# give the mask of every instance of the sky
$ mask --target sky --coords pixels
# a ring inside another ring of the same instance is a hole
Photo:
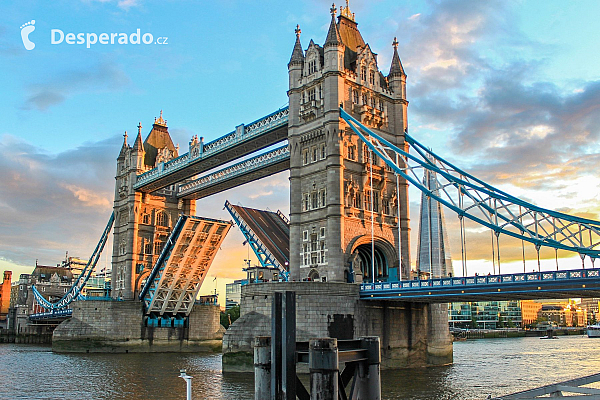
[[[51,2],[26,0],[0,2],[0,251],[0,270],[12,270],[14,274],[29,273],[35,264],[54,265],[68,255],[86,258],[92,253],[112,210],[116,161],[126,130],[132,138],[140,121],[145,136],[162,109],[174,142],[185,148],[193,134],[212,140],[287,104],[287,65],[294,44],[296,23],[300,25],[302,46],[306,49],[310,40],[323,45],[330,19],[328,1],[225,1],[59,0]],[[598,48],[600,1],[585,1],[375,0],[349,2],[364,39],[378,56],[379,68],[387,75],[392,55],[392,40],[397,36],[399,53],[407,75],[409,133],[435,152],[483,180],[538,206],[600,220],[600,151],[600,52]],[[198,201],[198,215],[230,220],[222,205],[227,200],[247,206],[289,212],[288,176],[287,172]],[[243,277],[242,267],[248,252],[236,227],[228,235],[201,292],[218,289],[224,298],[224,283]],[[490,233],[467,224],[469,272],[491,271]],[[69,35],[125,33],[129,37],[139,29],[141,38],[152,36],[151,44],[117,44],[89,44],[67,44]],[[520,242],[501,239],[504,272],[522,269]],[[446,217],[454,260],[460,260],[457,217],[448,211]],[[410,190],[414,260],[416,241],[419,193]],[[561,265],[580,265],[579,258],[560,253]],[[542,252],[544,269],[554,266],[554,252]],[[35,47],[27,51],[22,38],[27,31]],[[106,250],[99,263],[105,267],[111,260]],[[535,258],[534,249],[526,248],[527,258]]]

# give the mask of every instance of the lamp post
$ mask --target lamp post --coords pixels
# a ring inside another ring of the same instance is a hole
[[[192,400],[192,396],[191,383],[192,376],[187,375],[185,369],[181,369],[179,377],[183,378],[186,382],[186,387],[187,391],[186,400]]]

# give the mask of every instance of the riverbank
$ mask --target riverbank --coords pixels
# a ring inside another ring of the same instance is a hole
[[[548,335],[546,330],[529,330],[507,329],[490,330],[476,329],[471,330],[464,330],[452,332],[455,341],[459,340],[474,339],[485,339],[506,338],[529,337],[540,337]],[[586,335],[586,328],[559,328],[552,331],[554,336],[569,336]]]

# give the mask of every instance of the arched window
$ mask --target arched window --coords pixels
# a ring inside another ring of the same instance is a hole
[[[167,226],[167,224],[168,222],[166,213],[162,211],[158,211],[156,215],[156,225],[159,226]]]

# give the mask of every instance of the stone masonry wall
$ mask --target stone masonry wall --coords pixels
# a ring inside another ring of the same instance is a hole
[[[317,337],[335,337],[339,339],[351,339],[363,336],[377,336],[381,338],[382,358],[382,367],[389,368],[440,365],[452,363],[452,342],[448,328],[447,317],[443,319],[445,306],[391,301],[371,301],[359,300],[359,286],[355,284],[311,282],[270,282],[272,283],[252,284],[242,287],[241,317],[230,326],[223,338],[223,371],[251,371],[253,360],[252,340],[257,336],[271,336],[271,305],[273,292],[290,290],[296,292],[297,341],[305,341]]]
[[[218,324],[220,311],[218,306],[195,306],[189,318],[189,328],[144,327],[142,307],[141,303],[137,301],[88,301],[79,301],[74,304],[72,318],[63,322],[54,330],[52,342],[54,351],[61,352],[180,352],[218,350],[224,329]]]

